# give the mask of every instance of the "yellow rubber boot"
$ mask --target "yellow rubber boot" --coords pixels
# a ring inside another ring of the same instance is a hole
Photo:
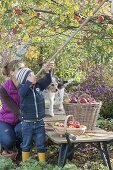
[[[30,152],[22,152],[22,161],[26,161],[30,156]]]
[[[39,162],[40,161],[46,162],[44,161],[46,161],[45,154],[46,153],[38,153]]]

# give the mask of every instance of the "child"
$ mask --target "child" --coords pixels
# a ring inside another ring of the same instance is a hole
[[[38,153],[39,162],[40,161],[45,161],[45,153],[46,149],[44,145],[45,141],[45,128],[43,119],[45,116],[45,105],[44,98],[42,94],[42,91],[47,88],[47,87],[51,82],[51,74],[49,73],[48,72],[44,78],[37,81],[36,82],[36,77],[32,71],[28,68],[22,68],[20,69],[19,69],[16,75],[16,78],[18,82],[20,85],[19,89],[20,101],[20,108],[22,116],[22,135],[23,139],[22,146],[22,160],[24,161],[28,159],[30,155],[30,150],[32,146],[32,142],[33,136],[35,141],[35,142]]]

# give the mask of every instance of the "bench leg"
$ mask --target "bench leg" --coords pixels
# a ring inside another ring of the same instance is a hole
[[[61,144],[61,146],[59,150],[58,161],[58,165],[59,167],[63,167],[65,165],[67,157],[67,154],[69,146],[68,144]]]
[[[0,143],[0,156],[2,152],[2,147]]]
[[[74,145],[73,143],[72,145],[68,147],[67,156],[67,158],[70,162],[73,158],[75,150]]]
[[[105,142],[101,142],[103,143],[99,143],[99,146],[101,154],[103,160],[105,165],[110,169],[108,170],[112,170],[111,164],[108,151],[107,147],[107,143]]]

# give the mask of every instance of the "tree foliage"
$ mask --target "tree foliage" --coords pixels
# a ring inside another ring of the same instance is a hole
[[[108,1],[102,6],[95,16],[92,15],[93,11],[101,2],[101,0],[50,0],[43,0],[39,1],[35,0],[7,0],[5,1],[1,0],[0,4],[1,10],[1,35],[0,33],[1,42],[0,49],[2,53],[5,51],[10,51],[12,57],[20,58],[26,61],[27,65],[31,67],[35,70],[39,69],[38,63],[51,57],[53,54],[66,40],[84,21],[88,16],[92,16],[92,18],[88,24],[84,27],[82,31],[77,34],[61,53],[57,56],[56,61],[56,66],[55,71],[59,76],[64,77],[75,77],[76,72],[76,77],[80,80],[84,76],[83,63],[87,63],[87,60],[97,63],[101,63],[105,64],[111,62],[112,62],[113,50],[112,51],[113,35],[113,20],[110,11],[110,2]]]

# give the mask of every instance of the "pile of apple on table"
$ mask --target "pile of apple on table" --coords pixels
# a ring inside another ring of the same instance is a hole
[[[88,103],[94,103],[97,101],[95,99],[91,97],[86,97],[88,96],[84,97],[79,97],[73,94],[74,95],[71,95],[67,97],[64,99],[64,103],[81,103],[79,104]]]
[[[80,128],[81,126],[81,124],[77,121],[71,121],[71,120],[67,122],[66,127],[69,128]],[[64,123],[58,122],[57,121],[54,125],[54,126],[63,127],[64,127]]]

